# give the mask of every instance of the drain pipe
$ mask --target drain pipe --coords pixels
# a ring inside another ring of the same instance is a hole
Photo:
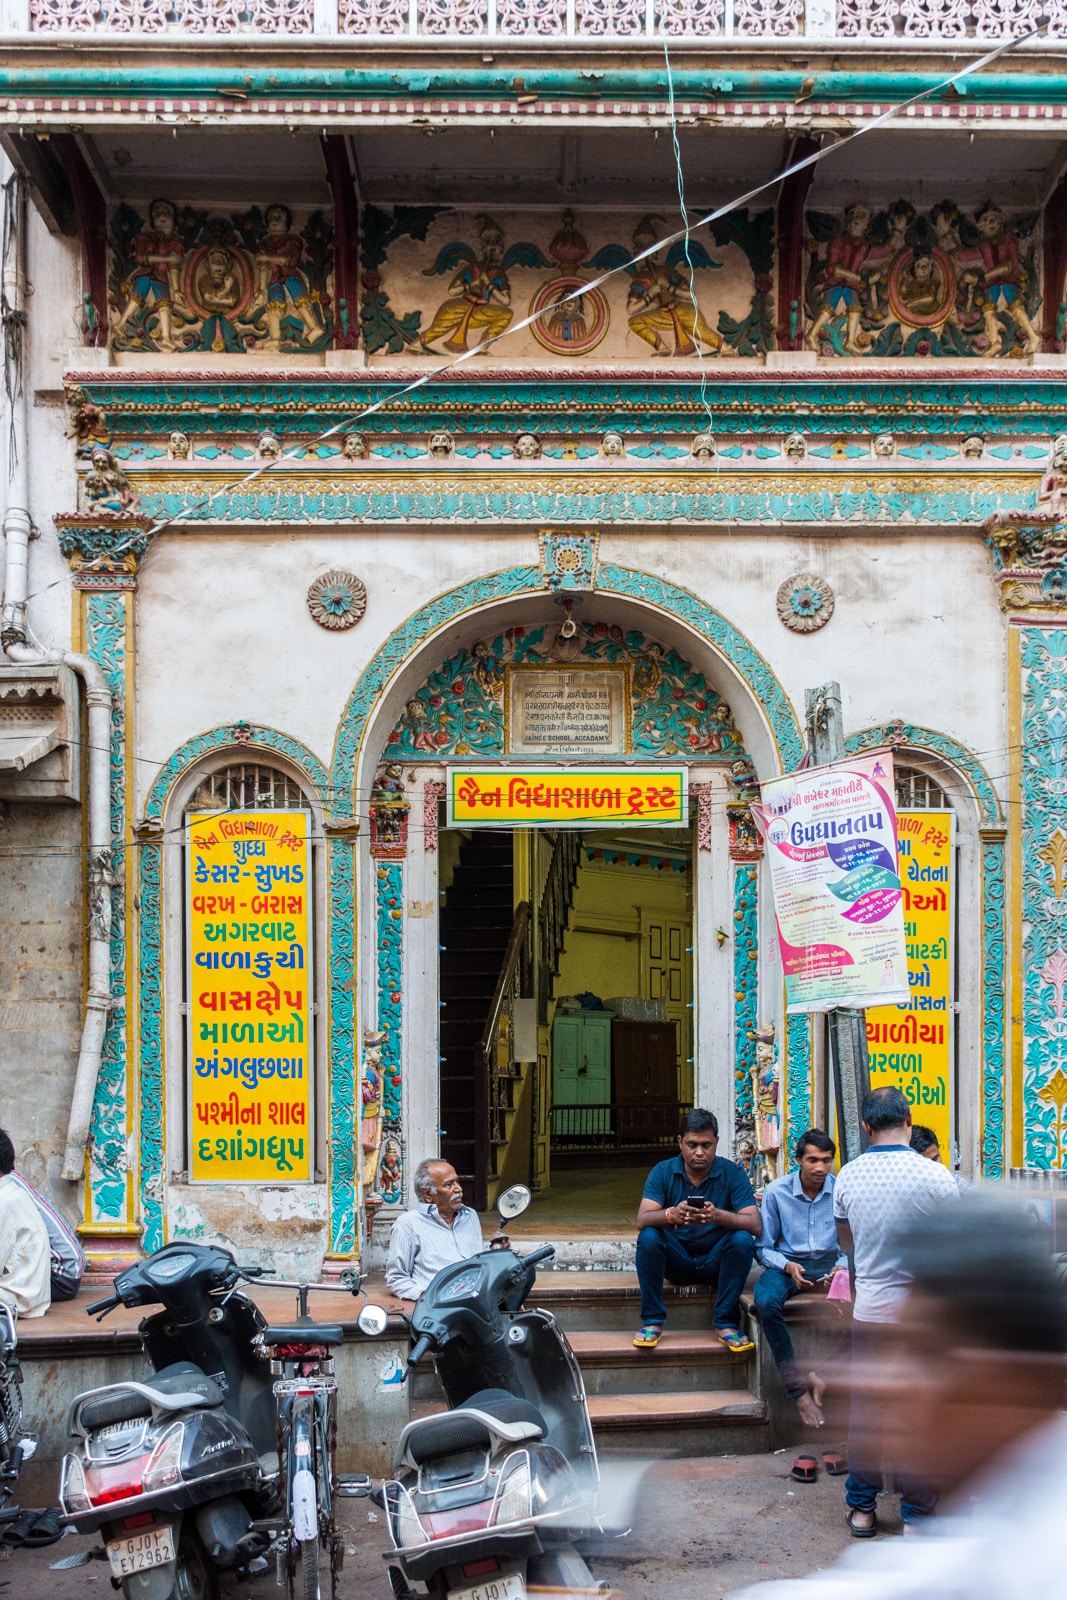
[[[85,1010],[62,1171],[64,1179],[79,1180],[83,1174],[108,1013],[111,1008],[110,973],[113,867],[110,810],[111,696],[102,668],[88,657],[69,651],[44,651],[29,645],[26,636],[29,542],[35,531],[29,513],[28,408],[24,371],[26,316],[26,191],[21,174],[14,173],[3,186],[2,288],[0,292],[5,389],[9,411],[7,495],[4,509],[5,565],[0,643],[10,662],[31,665],[66,665],[84,682],[87,708],[88,766],[87,832],[88,836],[88,977]]]

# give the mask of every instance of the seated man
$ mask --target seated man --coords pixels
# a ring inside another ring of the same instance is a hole
[[[12,1142],[6,1131],[0,1130],[0,1299],[23,1317],[41,1317],[50,1305],[50,1254],[48,1233],[33,1201],[13,1175],[15,1155]]]
[[[944,1165],[937,1134],[930,1128],[924,1125],[913,1124],[910,1142],[911,1148],[926,1159]],[[950,1170],[950,1174],[961,1193],[969,1192],[973,1186],[958,1173]]]
[[[12,1171],[11,1176],[15,1184],[32,1200],[48,1234],[50,1250],[50,1293],[53,1302],[73,1299],[77,1295],[86,1266],[86,1258],[76,1235],[47,1199],[20,1174]]]
[[[759,1214],[748,1178],[739,1164],[717,1157],[718,1123],[713,1113],[695,1108],[684,1116],[678,1138],[679,1155],[658,1164],[648,1176],[639,1209],[636,1266],[640,1285],[642,1326],[632,1341],[637,1348],[650,1349],[658,1345],[666,1317],[663,1295],[664,1279],[679,1286],[701,1283],[717,1285],[713,1325],[722,1343],[735,1352],[753,1349],[752,1341],[740,1330],[740,1296],[751,1266],[760,1229]]]
[[[790,1398],[795,1401],[802,1420],[811,1427],[822,1426],[823,1418],[820,1403],[825,1386],[815,1373],[801,1374],[797,1367],[793,1344],[785,1322],[784,1309],[788,1300],[799,1293],[828,1286],[835,1268],[847,1265],[847,1258],[839,1247],[833,1209],[834,1177],[831,1170],[835,1154],[835,1143],[824,1131],[812,1128],[799,1137],[795,1150],[800,1169],[773,1181],[764,1192],[762,1203],[762,1234],[758,1255],[766,1269],[755,1285],[755,1310]]]
[[[481,1251],[484,1245],[477,1213],[463,1204],[462,1186],[453,1166],[439,1158],[421,1161],[414,1175],[415,1206],[396,1221],[392,1230],[385,1276],[387,1286],[393,1294],[406,1301],[416,1301],[438,1271]]]

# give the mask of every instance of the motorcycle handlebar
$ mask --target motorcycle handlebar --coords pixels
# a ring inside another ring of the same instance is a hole
[[[93,1315],[100,1313],[103,1317],[122,1303],[120,1295],[113,1295],[93,1303],[86,1307],[86,1315]]]
[[[546,1245],[521,1259],[523,1267],[535,1266],[554,1257],[555,1253],[554,1246]]]
[[[433,1341],[428,1335],[422,1335],[413,1346],[408,1356],[408,1367],[414,1367],[431,1348]]]

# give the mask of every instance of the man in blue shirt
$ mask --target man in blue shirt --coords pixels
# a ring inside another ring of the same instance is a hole
[[[738,1353],[754,1348],[751,1340],[740,1329],[740,1296],[751,1266],[760,1229],[759,1214],[748,1177],[739,1164],[717,1157],[718,1123],[713,1113],[695,1108],[684,1115],[678,1140],[679,1156],[657,1164],[648,1176],[639,1209],[636,1266],[640,1286],[642,1326],[632,1341],[638,1349],[652,1349],[659,1343],[666,1315],[663,1297],[664,1280],[679,1286],[703,1283],[717,1285],[713,1325],[722,1343]]]
[[[823,1386],[815,1373],[802,1374],[796,1364],[794,1347],[785,1322],[784,1308],[788,1300],[799,1293],[827,1287],[835,1269],[848,1263],[839,1246],[833,1208],[835,1142],[821,1129],[808,1129],[796,1143],[797,1171],[774,1180],[764,1192],[762,1203],[762,1235],[757,1255],[766,1269],[755,1285],[755,1309],[788,1394],[795,1402],[802,1420],[811,1427],[823,1425],[820,1403]]]

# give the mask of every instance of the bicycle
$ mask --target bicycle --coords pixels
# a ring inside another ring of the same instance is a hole
[[[290,1600],[298,1600],[296,1581],[298,1565],[302,1581],[299,1600],[321,1600],[320,1555],[329,1561],[331,1599],[336,1596],[338,1575],[343,1565],[344,1539],[336,1530],[334,1508],[337,1497],[369,1494],[371,1480],[365,1475],[336,1475],[336,1411],[338,1391],[332,1350],[344,1340],[341,1326],[316,1323],[308,1312],[308,1295],[315,1290],[339,1290],[352,1294],[359,1292],[359,1276],[347,1273],[340,1284],[313,1285],[266,1279],[248,1269],[241,1274],[261,1286],[295,1289],[298,1299],[298,1317],[293,1324],[264,1326],[258,1337],[269,1356],[277,1411],[280,1484],[286,1521],[274,1544],[278,1584],[286,1586]],[[381,1334],[388,1320],[384,1310],[369,1303],[360,1309],[356,1323],[365,1334]]]

